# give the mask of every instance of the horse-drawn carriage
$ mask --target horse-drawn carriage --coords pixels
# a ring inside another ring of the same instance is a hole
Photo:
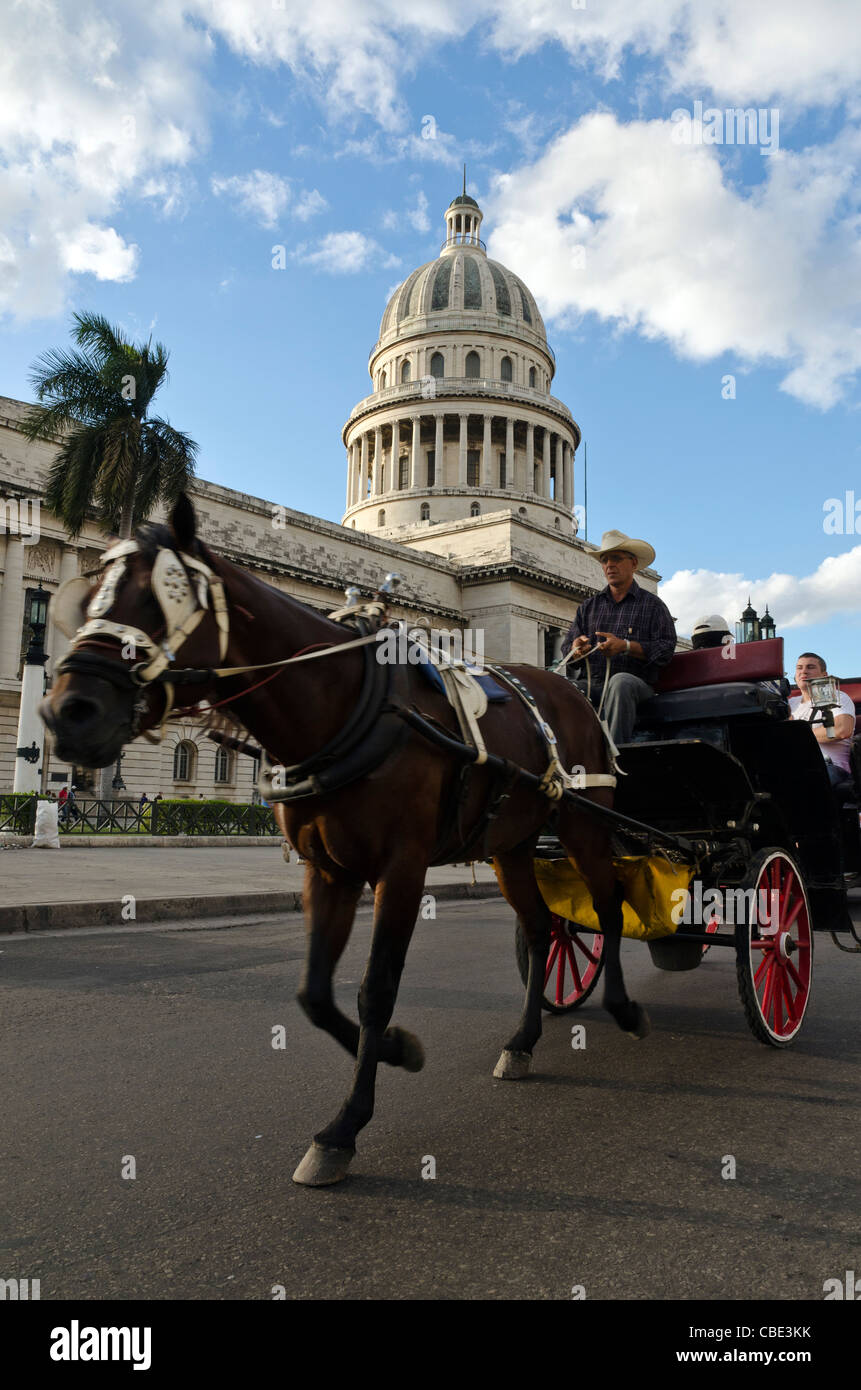
[[[836,801],[811,728],[788,720],[785,700],[768,685],[783,673],[781,641],[673,657],[656,698],[643,707],[637,739],[619,750],[624,776],[615,777],[603,730],[584,697],[559,675],[524,666],[489,668],[496,694],[486,696],[464,668],[450,664],[443,690],[393,642],[389,661],[378,639],[392,630],[388,580],[371,601],[324,616],[239,569],[198,540],[193,506],[181,497],[167,526],[150,525],[106,551],[96,572],[67,581],[54,600],[54,622],[72,640],[41,710],[63,762],[108,766],[137,735],[156,740],[177,712],[229,709],[266,754],[261,779],[285,837],[304,857],[308,952],[298,1000],[314,1025],[327,1031],[357,1060],[350,1090],[338,1114],[315,1137],[293,1180],[314,1187],[340,1181],[348,1171],[358,1134],[373,1115],[378,1064],[421,1070],[424,1052],[417,1037],[390,1021],[429,866],[492,856],[504,896],[518,916],[526,987],[522,1013],[494,1069],[494,1077],[513,1081],[529,1075],[544,1005],[558,1010],[584,1002],[603,968],[604,1006],[624,1033],[640,1039],[650,1030],[646,1011],[627,995],[619,952],[623,930],[646,937],[657,965],[677,971],[697,965],[707,944],[735,947],[742,999],[753,1030],[763,1041],[782,1047],[798,1033],[809,997],[815,931],[852,932],[845,887],[861,870],[858,805]],[[355,1021],[337,1006],[331,983],[366,882],[374,888],[374,928]],[[555,845],[540,836],[550,808]],[[729,893],[742,918],[729,927]]]
[[[861,875],[860,782],[832,790],[819,746],[808,724],[789,720],[785,700],[776,688],[783,671],[783,640],[779,639],[676,655],[664,673],[657,696],[642,706],[635,739],[620,750],[621,769],[611,818],[619,852],[615,864],[626,891],[624,935],[647,940],[654,964],[665,971],[696,969],[711,946],[734,949],[740,997],[754,1036],[779,1048],[798,1036],[811,992],[815,933],[855,935],[847,908],[846,888]],[[546,965],[544,1007],[555,1014],[579,1007],[594,990],[601,973],[603,940],[584,885],[561,845],[552,836],[552,823],[537,848],[536,873],[545,900],[553,911],[553,934]],[[517,958],[525,982],[528,962],[523,933],[517,930]]]

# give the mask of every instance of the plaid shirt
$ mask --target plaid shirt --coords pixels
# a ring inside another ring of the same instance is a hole
[[[657,596],[642,588],[633,580],[624,598],[617,603],[612,597],[609,586],[581,604],[563,642],[562,655],[566,655],[575,639],[580,636],[588,636],[594,643],[596,632],[601,631],[640,643],[645,653],[645,661],[623,652],[610,658],[612,674],[627,672],[638,676],[649,684],[654,685],[661,669],[668,664],[675,650],[676,636],[673,619],[666,605]],[[593,653],[588,658],[593,684],[604,680],[606,659],[603,653]],[[585,677],[585,661],[569,663],[566,671],[573,678]]]

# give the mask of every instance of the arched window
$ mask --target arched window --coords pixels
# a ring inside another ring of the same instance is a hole
[[[408,454],[402,454],[399,459],[398,488],[403,489],[408,488],[410,484],[409,476],[410,468],[410,458]]]
[[[513,378],[513,371],[511,358],[507,356],[502,359],[500,368],[501,380],[505,382],[512,382]]]
[[[383,370],[380,375],[380,389],[386,388],[387,382],[387,375],[385,370]]]
[[[183,782],[192,780],[194,766],[195,746],[189,741],[182,741],[175,747],[173,769],[173,780]]]
[[[470,517],[476,517],[480,515],[480,504],[476,502],[472,502],[470,508]]]
[[[445,366],[443,354],[439,352],[435,352],[431,357],[430,368],[430,375],[438,379],[442,379],[445,374]]]
[[[214,782],[220,784],[232,782],[233,756],[230,750],[220,746],[216,751]]]
[[[420,513],[420,517],[422,521],[430,521],[430,505],[426,502],[421,504]]]
[[[529,372],[529,385],[532,389],[536,387],[536,371],[535,367],[530,367]]]
[[[465,363],[465,376],[469,378],[480,378],[480,357],[478,352],[474,351],[470,351],[467,355]]]
[[[411,379],[411,364],[409,360],[405,360],[401,365],[400,376],[401,383],[408,383]]]
[[[378,527],[385,527],[386,517],[385,509],[380,509],[378,513]]]
[[[561,529],[560,518],[556,516],[555,521],[555,529],[559,530]]]

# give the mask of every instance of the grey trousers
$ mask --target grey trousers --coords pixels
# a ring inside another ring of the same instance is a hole
[[[655,694],[654,689],[637,675],[621,672],[610,676],[602,716],[606,719],[611,737],[617,746],[630,741],[634,728],[638,706]],[[601,693],[602,683],[593,681],[592,686],[593,703],[597,706]],[[585,695],[585,681],[579,679],[578,685]]]

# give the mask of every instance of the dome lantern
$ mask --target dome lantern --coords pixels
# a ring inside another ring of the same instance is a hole
[[[445,213],[446,231],[446,240],[442,249],[443,253],[466,245],[485,252],[485,246],[479,235],[483,214],[475,199],[466,193],[466,167],[464,164],[463,189],[462,194],[453,199]]]

